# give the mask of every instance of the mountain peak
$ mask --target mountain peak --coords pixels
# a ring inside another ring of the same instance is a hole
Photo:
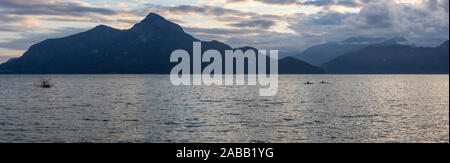
[[[109,32],[120,31],[120,30],[104,25],[99,25],[85,32],[90,33],[102,33]]]
[[[166,19],[161,16],[155,13],[150,13],[150,15],[149,13],[143,21],[155,21],[160,20],[164,20]]]
[[[169,33],[174,32],[184,32],[181,26],[170,21],[159,15],[154,13],[151,13],[146,16],[147,17],[137,24],[136,24],[130,29],[131,31],[140,32],[157,32],[154,30],[169,32]]]
[[[115,29],[106,25],[99,25],[95,27],[91,30],[102,30]]]

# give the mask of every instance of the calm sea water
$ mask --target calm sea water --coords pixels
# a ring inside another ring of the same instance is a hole
[[[0,142],[178,142],[449,142],[449,75],[364,75],[346,76],[314,75],[280,76],[279,93],[273,97],[259,97],[258,88],[250,86],[212,86],[187,86],[175,87],[170,84],[168,76],[148,75],[56,75],[50,76],[28,75],[0,75]],[[48,89],[43,89],[35,86],[42,77],[50,78],[55,87]],[[324,85],[303,85],[308,80],[317,82],[324,80],[331,83]]]

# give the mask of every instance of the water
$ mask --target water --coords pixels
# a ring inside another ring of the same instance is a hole
[[[347,76],[315,75],[280,76],[279,93],[274,97],[258,97],[259,89],[251,86],[223,86],[219,87],[193,86],[176,87],[171,85],[167,76],[149,75],[62,75],[44,76],[51,79],[55,87],[48,89],[44,89],[34,86],[43,77],[38,75],[0,75],[0,142],[189,142],[360,142],[449,142],[449,75],[365,75]],[[317,82],[324,80],[331,83],[324,85],[303,85],[308,80]]]

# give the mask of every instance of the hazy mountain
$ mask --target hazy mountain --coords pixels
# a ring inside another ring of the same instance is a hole
[[[169,62],[170,55],[174,50],[181,49],[187,50],[192,55],[192,43],[199,40],[184,32],[181,26],[171,22],[156,14],[151,13],[143,20],[128,30],[119,30],[103,25],[98,26],[88,31],[62,38],[53,39],[49,39],[30,47],[21,57],[0,65],[0,73],[39,74],[110,74],[114,73],[125,74],[165,74],[169,73],[175,64]],[[224,53],[225,50],[231,50],[232,47],[217,41],[202,41],[202,50],[214,49]],[[311,67],[301,67],[304,65],[293,65],[289,69],[307,70]]]
[[[343,44],[374,44],[382,42],[387,40],[386,38],[382,37],[377,37],[373,38],[367,37],[353,37],[349,38],[341,42]]]
[[[352,37],[345,40],[341,42],[334,42],[326,43],[314,46],[307,49],[298,55],[294,55],[295,58],[303,60],[313,65],[319,66],[336,58],[344,54],[357,51],[371,45],[381,45],[386,46],[396,44],[406,44],[409,42],[404,38],[400,37],[396,38],[388,39],[380,37],[380,38],[353,37]]]
[[[402,45],[408,45],[414,47],[417,45],[411,43],[406,39],[403,37],[397,37],[395,38],[390,39],[383,41],[384,42],[373,44],[375,45],[384,46],[397,45],[395,44]]]
[[[355,52],[343,55],[323,65],[322,67],[327,73],[348,74],[449,74],[449,42],[447,41],[440,46],[434,48],[414,47],[403,45],[377,46],[370,46]]]

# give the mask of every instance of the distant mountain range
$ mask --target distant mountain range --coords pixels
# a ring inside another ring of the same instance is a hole
[[[337,58],[342,55],[360,50],[366,47],[373,45],[380,45],[385,46],[397,44],[409,44],[415,47],[415,45],[408,42],[405,38],[401,37],[394,38],[390,39],[382,38],[384,37],[376,38],[356,37],[352,37],[341,42],[331,42],[317,45],[311,47],[307,49],[301,53],[293,56],[298,59],[303,60],[311,64],[316,66],[320,66],[325,63]]]
[[[445,41],[442,45],[433,48],[427,47],[416,47],[405,45],[401,45],[397,44],[385,46],[386,45],[375,45],[364,48],[358,51],[345,54],[321,66],[327,73],[338,74],[449,74],[449,41]]]
[[[223,53],[227,50],[232,50],[233,48],[223,43],[216,41],[202,41],[184,32],[181,26],[167,20],[157,14],[151,13],[143,20],[128,30],[119,30],[103,25],[98,26],[88,31],[62,38],[53,39],[49,39],[31,46],[20,58],[12,59],[7,62],[0,65],[0,73],[17,74],[168,74],[176,63],[169,63],[170,55],[174,50],[183,49],[188,51],[192,56],[193,42],[202,42],[202,52],[210,49],[214,49]],[[279,69],[279,73],[293,73],[300,74],[323,73],[323,69],[292,58],[288,58],[279,60],[280,64],[286,63],[290,67],[282,66]]]

